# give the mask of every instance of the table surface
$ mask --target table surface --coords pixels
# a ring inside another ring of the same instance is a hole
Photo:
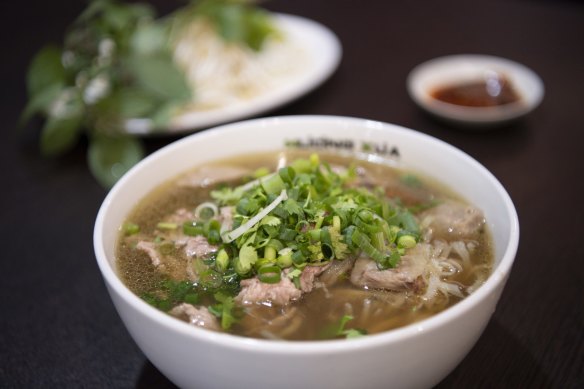
[[[584,187],[582,183],[584,162],[584,7],[577,2],[507,1],[383,1],[353,2],[349,1],[275,0],[263,4],[274,11],[300,15],[323,23],[337,34],[343,46],[343,60],[335,74],[318,89],[269,115],[324,114],[362,117],[398,124],[432,135],[458,147],[486,166],[503,184],[516,204],[521,226],[520,244],[513,271],[492,319],[477,344],[457,368],[439,384],[438,388],[481,387],[584,387],[584,239]],[[92,237],[94,218],[107,192],[94,181],[85,163],[86,141],[62,158],[46,159],[39,156],[37,144],[40,122],[34,123],[21,132],[16,131],[17,118],[25,102],[24,73],[31,56],[47,41],[60,43],[65,27],[84,8],[84,0],[1,2],[2,84],[0,163],[3,185],[0,204],[2,253],[0,263],[0,387],[170,387],[174,386],[143,356],[126,331],[109,298],[94,259]],[[405,84],[407,73],[417,64],[434,57],[462,53],[494,54],[523,63],[541,76],[547,91],[542,105],[524,120],[504,128],[481,132],[456,130],[423,114],[408,97]],[[145,141],[149,153],[174,140],[165,138]],[[181,4],[178,0],[157,2],[160,12],[167,12]]]

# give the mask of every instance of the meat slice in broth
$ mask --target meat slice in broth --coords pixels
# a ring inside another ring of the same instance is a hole
[[[278,283],[272,284],[262,282],[256,277],[242,280],[240,284],[242,288],[235,300],[243,304],[251,304],[258,303],[268,305],[285,305],[300,298],[304,293],[308,293],[312,291],[315,285],[316,278],[330,267],[330,263],[323,266],[306,266],[303,270],[299,277],[299,288],[291,281],[287,275],[287,271],[282,272],[282,277]]]
[[[262,303],[268,305],[285,305],[300,298],[302,294],[301,290],[297,288],[289,278],[284,276],[278,283],[270,284],[262,282],[256,277],[242,280],[240,284],[242,288],[239,294],[236,296],[235,301],[245,305],[246,304]]]
[[[306,266],[303,270],[299,278],[300,280],[300,287],[303,293],[307,293],[311,292],[314,287],[315,279],[330,267],[330,262],[325,265],[321,266]]]
[[[146,253],[149,257],[153,266],[158,267],[161,265],[162,261],[161,256],[156,247],[155,243],[147,241],[139,241],[136,245],[136,249],[140,250]]]
[[[202,327],[213,330],[219,331],[220,327],[217,319],[214,315],[210,313],[206,307],[197,308],[189,303],[183,303],[173,308],[169,313],[173,316],[185,321],[192,325]]]
[[[217,246],[209,244],[206,238],[202,236],[198,236],[192,237],[185,236],[175,241],[175,247],[183,247],[185,253],[187,257],[203,258],[217,251]]]
[[[382,289],[394,291],[403,291],[410,290],[416,292],[424,288],[425,284],[423,277],[426,266],[430,259],[430,246],[426,244],[419,244],[404,255],[396,268],[381,270],[377,267],[377,263],[373,260],[365,257],[361,257],[356,260],[350,279],[354,285],[373,289]]]
[[[427,240],[436,239],[443,239],[447,241],[462,240],[475,240],[483,230],[485,223],[485,218],[483,212],[479,209],[473,206],[453,201],[446,201],[438,205],[427,210],[420,214],[421,226],[426,232]]]
[[[345,276],[349,274],[355,262],[355,258],[348,258],[344,260],[333,260],[328,268],[324,270],[322,274],[319,278],[327,287],[335,284],[345,278]]]

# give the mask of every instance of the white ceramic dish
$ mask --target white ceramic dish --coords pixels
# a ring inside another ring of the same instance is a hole
[[[518,244],[519,228],[516,211],[506,191],[491,173],[467,154],[439,140],[415,131],[389,124],[354,118],[319,116],[294,116],[251,120],[232,124],[188,136],[165,147],[146,158],[127,173],[113,188],[104,200],[95,222],[94,241],[96,258],[110,295],[126,327],[143,352],[158,369],[177,385],[187,388],[373,388],[399,387],[420,388],[434,386],[457,366],[476,342],[492,315],[511,270]],[[303,144],[340,145],[344,151],[378,150],[397,164],[424,172],[450,186],[484,211],[494,238],[496,261],[492,275],[477,291],[456,305],[426,320],[388,332],[352,340],[285,342],[244,338],[193,327],[157,310],[130,292],[117,276],[114,256],[118,230],[127,215],[144,194],[188,168],[228,156],[280,149],[292,143]],[[263,141],[249,143],[250,134]]]
[[[342,47],[340,41],[331,30],[319,23],[302,17],[284,14],[273,14],[277,25],[289,42],[289,46],[297,48],[304,61],[303,66],[275,87],[247,100],[218,108],[204,111],[187,111],[172,119],[167,129],[156,131],[155,135],[188,133],[192,131],[257,115],[271,110],[288,103],[310,92],[331,76],[338,66],[342,56]],[[128,125],[127,132],[138,135],[148,135],[152,129],[147,120],[139,119]]]
[[[407,88],[412,99],[421,107],[430,113],[436,116],[456,124],[475,127],[483,127],[503,124],[521,117],[535,109],[540,103],[544,94],[543,82],[533,71],[516,62],[494,56],[480,55],[454,55],[434,59],[421,64],[414,68],[410,73],[407,80]],[[494,107],[467,107],[443,102],[432,97],[431,93],[438,88],[465,82],[482,80],[487,72],[493,71],[506,77],[513,86],[520,98],[520,102]]]

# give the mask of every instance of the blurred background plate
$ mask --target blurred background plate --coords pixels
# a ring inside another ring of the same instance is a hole
[[[153,131],[150,121],[146,119],[133,119],[127,122],[127,133],[139,135],[172,135],[190,132],[219,124],[250,117],[266,112],[288,103],[310,92],[326,80],[336,69],[341,61],[342,49],[339,39],[331,30],[317,22],[301,17],[285,14],[274,14],[276,26],[282,31],[286,45],[295,51],[291,55],[291,60],[299,62],[298,68],[290,72],[273,87],[245,100],[207,110],[197,109],[188,109],[173,118],[166,129]]]

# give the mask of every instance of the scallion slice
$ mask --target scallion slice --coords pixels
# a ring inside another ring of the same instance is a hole
[[[281,270],[279,266],[272,264],[265,264],[258,269],[258,279],[262,282],[272,284],[278,283],[281,279]]]

